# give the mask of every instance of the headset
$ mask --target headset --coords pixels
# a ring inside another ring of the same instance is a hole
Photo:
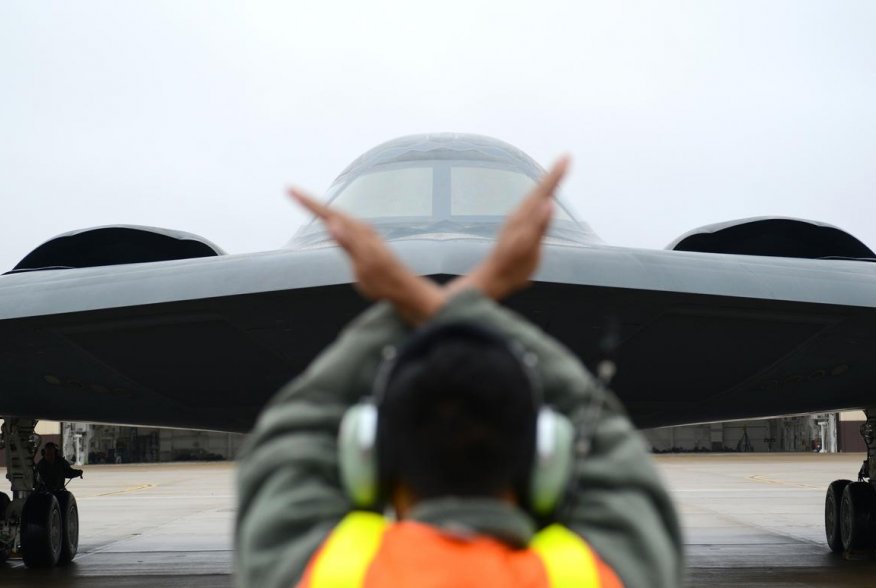
[[[425,354],[436,340],[446,335],[455,335],[503,347],[518,361],[528,381],[537,415],[533,466],[529,475],[527,508],[536,516],[547,516],[556,509],[563,497],[571,476],[575,431],[569,419],[543,403],[540,381],[536,373],[537,357],[516,341],[511,340],[492,329],[466,322],[454,322],[428,326],[416,332],[399,349],[387,348],[375,379],[372,396],[349,408],[342,418],[338,439],[339,467],[342,484],[347,495],[357,508],[379,509],[381,498],[377,446],[379,411],[389,385],[399,366],[409,360]]]

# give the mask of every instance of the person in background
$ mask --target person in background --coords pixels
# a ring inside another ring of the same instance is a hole
[[[540,259],[540,244],[552,214],[552,195],[568,164],[561,160],[507,220],[490,255],[470,273],[442,287],[409,271],[369,226],[293,190],[299,202],[320,217],[350,259],[360,293],[378,303],[357,319],[297,378],[284,388],[264,410],[240,455],[238,478],[239,502],[236,525],[236,580],[240,586],[432,586],[592,586],[667,587],[680,585],[684,565],[677,517],[643,442],[612,393],[602,388],[569,351],[528,321],[495,303],[526,286]],[[395,520],[383,518],[389,505]]]
[[[47,442],[42,450],[42,459],[37,463],[36,468],[40,481],[50,491],[64,490],[66,479],[78,477],[83,478],[83,470],[73,468],[69,462],[59,455],[57,445],[52,442]]]

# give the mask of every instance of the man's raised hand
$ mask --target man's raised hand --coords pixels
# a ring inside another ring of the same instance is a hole
[[[446,296],[442,289],[432,281],[414,274],[395,256],[378,233],[368,224],[336,209],[328,207],[297,188],[290,188],[289,193],[296,201],[323,221],[330,235],[346,252],[351,263],[359,291],[369,300],[389,300],[409,323],[418,324],[428,319],[445,303]]]
[[[538,266],[541,253],[541,242],[549,226],[553,211],[555,190],[568,170],[570,160],[567,156],[559,159],[539,183],[522,201],[516,210],[509,214],[497,237],[496,244],[486,259],[469,274],[451,282],[448,286],[450,293],[472,287],[480,289],[491,298],[499,300],[526,286]]]

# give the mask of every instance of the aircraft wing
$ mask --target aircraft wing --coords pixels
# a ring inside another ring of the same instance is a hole
[[[148,263],[0,275],[0,415],[240,431],[248,431],[259,411],[278,388],[301,371],[367,303],[353,290],[348,266],[337,247],[317,246],[310,248]],[[795,259],[574,245],[548,244],[535,284],[506,302],[565,343],[591,368],[607,356],[616,362],[618,372],[612,384],[640,427],[840,409],[872,405],[876,374],[876,264],[854,261]],[[486,254],[493,241],[477,237],[418,237],[393,241],[394,250],[415,271],[442,281],[467,272]]]
[[[190,233],[145,227],[113,226],[69,232],[42,244],[0,279],[0,415],[241,431],[249,430],[259,410],[281,385],[298,374],[367,303],[354,292],[347,262],[317,222],[301,228],[286,249],[246,255],[227,255],[213,243]],[[617,373],[611,384],[641,427],[871,406],[876,384],[876,264],[835,258],[874,259],[876,254],[851,235],[823,223],[778,218],[750,219],[707,226],[680,237],[667,251],[609,247],[559,197],[535,284],[506,302],[565,343],[592,369],[605,358],[616,362]],[[328,204],[370,221],[414,271],[441,281],[466,273],[485,256],[507,214],[544,173],[532,158],[507,143],[476,135],[440,133],[399,138],[368,150],[339,175],[326,194]]]

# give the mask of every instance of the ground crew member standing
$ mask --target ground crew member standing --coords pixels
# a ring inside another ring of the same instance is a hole
[[[369,227],[304,197],[299,200],[324,220],[330,232],[350,256],[360,292],[380,303],[362,315],[300,376],[279,393],[264,412],[240,457],[236,574],[240,586],[400,586],[604,586],[655,587],[680,585],[682,564],[680,534],[674,509],[656,474],[644,444],[613,395],[601,389],[571,353],[526,320],[494,303],[524,286],[537,265],[540,241],[550,219],[552,194],[566,167],[561,161],[507,221],[490,256],[471,273],[442,288],[407,271]],[[393,506],[397,522],[385,521],[380,508],[384,500]]]
[[[58,454],[57,444],[48,441],[43,448],[41,461],[37,463],[36,469],[40,479],[47,489],[52,491],[63,490],[65,486],[65,482],[67,478],[82,477],[83,473],[81,469],[72,468],[69,462]]]

